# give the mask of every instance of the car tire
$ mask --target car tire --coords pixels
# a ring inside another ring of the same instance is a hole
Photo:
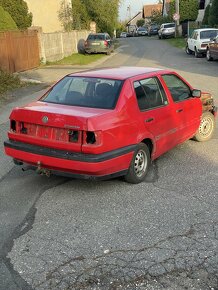
[[[137,184],[143,181],[147,173],[151,162],[151,158],[149,149],[147,145],[143,143],[140,143],[137,147],[133,156],[128,172],[124,178],[125,178],[125,182],[126,181],[129,183]]]
[[[202,54],[198,52],[196,46],[195,49],[194,54],[196,58],[199,58],[201,55]]]
[[[192,52],[189,48],[187,43],[186,48],[185,50],[188,55],[191,55],[192,53]]]
[[[162,36],[158,35],[158,38],[161,39],[161,37]]]
[[[210,112],[204,112],[202,116],[201,122],[197,131],[193,138],[196,141],[201,142],[209,140],[212,137],[215,130],[215,120],[214,115]]]
[[[206,57],[207,61],[212,61],[213,59],[211,56],[209,49],[207,49],[206,53]]]

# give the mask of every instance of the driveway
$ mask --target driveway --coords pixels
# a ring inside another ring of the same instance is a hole
[[[102,182],[84,181],[52,176],[47,178],[30,171],[23,172],[19,167],[14,166],[10,158],[4,155],[2,143],[6,136],[6,132],[8,128],[7,115],[13,103],[3,109],[1,120],[0,186],[0,290],[40,289],[91,289],[135,289],[146,290],[161,289],[178,290],[191,289],[195,290],[218,289],[218,197],[217,193],[218,183],[218,129],[210,142],[198,143],[190,140],[168,152],[154,162],[145,182],[135,185],[126,184],[121,178]],[[210,90],[218,102],[218,62],[208,62],[203,58],[197,59],[176,48],[170,47],[166,40],[159,40],[155,37],[120,39],[121,45],[117,53],[106,59],[104,63],[97,63],[96,67],[123,65],[165,67],[175,69],[197,88]],[[46,82],[52,82],[72,69],[78,70],[82,68],[56,67],[25,72],[25,77],[31,77]],[[25,101],[36,98],[37,93],[20,101]]]

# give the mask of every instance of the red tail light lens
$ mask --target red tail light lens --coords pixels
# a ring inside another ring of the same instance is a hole
[[[107,46],[108,46],[108,42],[106,41],[104,41],[104,45]]]

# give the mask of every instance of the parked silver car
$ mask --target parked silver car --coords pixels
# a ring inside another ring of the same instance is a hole
[[[158,32],[158,36],[160,40],[161,39],[169,37],[174,37],[175,35],[175,23],[163,23],[160,27],[160,28]]]

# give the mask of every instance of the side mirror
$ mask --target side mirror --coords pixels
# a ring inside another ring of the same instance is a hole
[[[195,89],[193,90],[192,91],[192,97],[199,98],[201,97],[201,90]]]

